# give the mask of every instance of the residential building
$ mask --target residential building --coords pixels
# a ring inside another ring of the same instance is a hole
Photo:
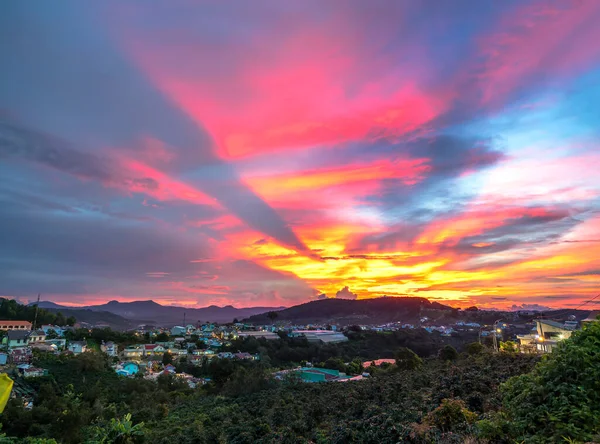
[[[72,354],[79,354],[83,353],[87,351],[87,345],[86,341],[71,341],[68,346],[68,350],[72,352],[74,353]]]
[[[144,356],[151,356],[164,354],[165,350],[165,349],[162,345],[156,344],[145,344],[143,348]]]
[[[31,344],[36,343],[45,342],[46,338],[46,334],[45,333],[42,329],[39,329],[32,332],[31,333],[29,337],[29,341]]]
[[[30,331],[24,330],[9,330],[6,335],[2,340],[2,344],[6,346],[9,350],[17,348],[27,347],[29,343],[29,339]]]
[[[8,354],[3,352],[0,352],[0,365],[6,365],[8,362]]]
[[[182,336],[186,335],[187,331],[186,327],[180,326],[174,326],[171,330],[170,332],[172,336]]]
[[[66,349],[66,339],[62,338],[50,339],[48,339],[46,335],[46,339],[45,343],[49,345],[53,345],[57,347],[57,350],[62,350]]]
[[[280,337],[275,333],[267,331],[242,331],[238,333],[238,337],[241,338],[252,337],[259,338],[263,338],[269,340],[280,339]]]
[[[32,352],[30,348],[26,347],[20,347],[22,348],[17,348],[10,350],[9,355],[10,353],[10,362],[14,364],[19,364],[30,363],[32,359]]]
[[[535,320],[536,324],[535,333],[524,335],[517,335],[520,345],[521,352],[531,352],[548,353],[552,351],[560,341],[569,338],[575,329],[572,323],[563,323],[551,320],[541,319]]]
[[[31,331],[32,327],[32,323],[28,321],[18,320],[0,320],[0,330],[18,330]]]
[[[142,346],[129,346],[124,349],[122,353],[123,357],[127,359],[138,359],[142,357],[144,353],[144,350]]]
[[[107,342],[105,343],[103,342],[100,347],[102,352],[103,352],[110,356],[117,356],[118,354],[118,346],[113,342]]]
[[[586,319],[582,320],[582,325],[584,325],[588,323],[597,321],[600,319],[598,318],[600,315],[600,311],[591,311]]]
[[[299,330],[292,332],[295,336],[303,336],[310,342],[334,343],[348,341],[348,338],[342,333],[337,332],[329,330]]]
[[[22,368],[22,373],[24,378],[40,377],[45,375],[46,373],[44,369],[33,367]]]
[[[61,327],[49,324],[45,325],[42,325],[41,329],[43,330],[46,335],[48,335],[53,331],[57,336],[61,337],[64,335],[65,331],[66,330]]]

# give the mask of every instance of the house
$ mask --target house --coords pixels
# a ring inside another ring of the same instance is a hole
[[[572,323],[563,323],[551,320],[543,319],[537,319],[535,331],[533,334],[521,335],[517,335],[520,345],[521,352],[529,352],[548,353],[552,351],[560,341],[569,338],[575,329]]]
[[[62,338],[50,339],[46,338],[45,344],[52,345],[57,347],[57,350],[64,350],[66,347],[66,339]]]
[[[21,370],[22,373],[24,378],[40,377],[45,376],[45,372],[46,373],[43,369],[34,367],[29,367]]]
[[[48,335],[53,331],[57,336],[61,337],[64,335],[65,331],[66,330],[61,327],[49,324],[45,325],[42,325],[41,329],[43,330],[46,335]]]
[[[222,352],[217,354],[217,357],[221,359],[230,359],[234,357],[233,353],[229,352]]]
[[[597,321],[600,319],[598,318],[600,315],[600,311],[591,311],[588,315],[588,317],[587,318],[582,320],[582,325],[584,325],[588,323]]]
[[[254,356],[249,353],[245,352],[238,352],[233,355],[234,358],[242,360],[254,360],[255,358]]]
[[[9,354],[10,362],[17,365],[22,364],[30,363],[32,359],[32,353],[31,349],[27,347],[17,348],[10,351]]]
[[[129,359],[138,359],[142,357],[144,353],[144,349],[140,346],[130,346],[126,348],[125,348],[122,353],[123,357]]]
[[[58,350],[57,346],[53,344],[48,344],[44,342],[39,342],[37,343],[30,343],[30,347],[33,349],[38,350],[44,352],[52,353],[56,353]]]
[[[186,327],[180,326],[175,326],[171,328],[171,332],[170,330],[172,336],[182,336],[186,334],[188,332],[187,331]]]
[[[343,342],[348,341],[348,338],[342,333],[337,332],[329,330],[298,330],[293,332],[295,336],[302,336],[306,338],[310,342],[332,343]]]
[[[0,330],[18,330],[31,331],[32,327],[32,323],[28,321],[14,320],[0,320]]]
[[[29,341],[31,344],[36,343],[45,342],[46,338],[46,335],[44,331],[40,329],[37,330],[33,331],[32,331],[29,337]]]
[[[269,340],[271,340],[280,339],[279,335],[275,333],[267,331],[242,331],[238,333],[238,337],[241,338],[252,337],[259,338],[263,338]]]
[[[100,347],[102,352],[106,353],[109,356],[117,356],[118,354],[118,349],[117,345],[113,342],[107,342],[105,343],[103,342]]]
[[[167,364],[164,368],[164,372],[166,373],[173,374],[176,372],[176,368],[172,365],[171,364]]]
[[[71,341],[68,346],[68,350],[70,351],[74,354],[79,354],[83,353],[87,351],[87,343],[84,341]]]
[[[184,357],[188,355],[188,351],[186,349],[176,348],[170,348],[166,351],[169,353],[174,356],[179,357]]]
[[[3,352],[0,352],[0,365],[6,365],[8,362],[8,354]]]
[[[24,330],[9,330],[6,336],[2,340],[2,344],[6,346],[9,350],[12,349],[24,347],[27,347],[29,343],[29,339],[30,331]]]
[[[145,344],[143,348],[144,356],[152,356],[162,354],[165,352],[165,348],[161,345],[157,344]]]

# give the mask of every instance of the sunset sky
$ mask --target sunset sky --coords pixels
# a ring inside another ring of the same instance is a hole
[[[39,292],[45,300],[76,305],[147,299],[170,305],[288,306],[324,297],[361,298],[404,295],[424,297],[462,307],[576,307],[600,292],[600,1],[373,0],[231,1],[39,1],[1,1],[0,7],[0,295],[31,302]]]

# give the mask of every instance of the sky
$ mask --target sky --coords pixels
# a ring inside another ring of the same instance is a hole
[[[108,0],[95,2],[1,1],[0,7],[0,295],[30,302],[40,292],[43,299],[71,305],[152,299],[166,305],[288,306],[324,298],[362,299],[384,296],[418,296],[460,307],[515,308],[576,307],[600,293],[600,48],[600,1],[375,0],[135,1]]]

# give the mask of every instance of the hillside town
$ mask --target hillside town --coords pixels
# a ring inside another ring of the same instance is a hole
[[[31,365],[35,351],[63,355],[77,355],[95,350],[103,352],[112,359],[114,371],[122,377],[142,376],[152,381],[162,374],[170,374],[187,381],[191,387],[207,383],[211,379],[194,377],[186,373],[177,373],[173,362],[184,362],[198,366],[213,360],[240,360],[259,361],[261,355],[230,350],[233,341],[240,339],[280,340],[284,336],[290,338],[302,338],[310,343],[333,344],[346,342],[348,327],[328,324],[288,325],[277,323],[257,326],[238,322],[221,325],[213,323],[178,325],[166,328],[141,325],[130,333],[141,340],[137,343],[121,344],[111,341],[75,340],[69,339],[74,331],[106,329],[102,325],[96,326],[78,324],[71,326],[42,325],[35,329],[31,322],[22,320],[0,321],[1,342],[0,365],[4,370],[15,368],[24,379],[47,375],[47,370]],[[380,325],[351,326],[355,329],[380,333],[421,329],[429,334],[436,333],[446,337],[468,335],[480,343],[487,342],[498,350],[507,349],[525,353],[549,353],[561,341],[568,338],[584,324],[595,320],[598,313],[590,312],[589,316],[579,322],[571,318],[561,322],[555,320],[539,318],[529,322],[514,322],[518,317],[505,321],[500,320],[490,325],[481,325],[476,322],[459,321],[451,325],[435,325],[426,316],[416,324],[397,322]],[[330,369],[315,369],[309,361],[308,366],[278,371],[274,374],[278,379],[291,372],[299,374],[302,381],[358,380]],[[376,359],[365,363],[383,362],[387,359]]]

